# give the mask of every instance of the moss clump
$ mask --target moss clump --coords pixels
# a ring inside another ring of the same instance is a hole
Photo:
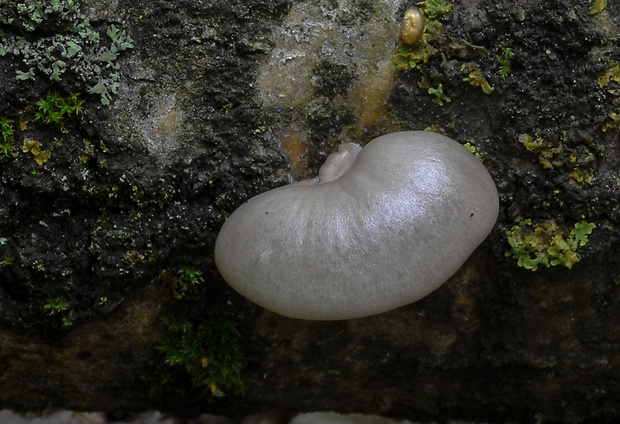
[[[0,118],[0,135],[1,139],[0,144],[0,160],[2,159],[16,156],[16,150],[14,144],[13,136],[14,132],[14,121],[4,116]]]
[[[505,81],[510,71],[510,61],[514,58],[514,54],[511,48],[507,47],[502,47],[498,61],[500,68],[498,71],[498,75],[501,80]]]
[[[193,267],[188,265],[181,265],[176,274],[163,270],[157,278],[157,281],[164,284],[170,288],[175,299],[184,299],[195,295],[197,285],[203,282],[202,273]]]
[[[504,256],[517,259],[518,265],[535,272],[539,265],[549,266],[563,266],[570,269],[576,263],[580,261],[576,252],[578,248],[585,245],[588,241],[588,236],[597,225],[583,221],[575,224],[573,229],[569,231],[565,226],[559,224],[554,220],[543,221],[534,226],[530,218],[522,221],[517,225],[513,226],[511,230],[506,231],[506,237],[511,249]]]
[[[68,132],[66,128],[64,119],[66,116],[77,115],[81,113],[82,111],[83,100],[80,100],[78,92],[70,95],[71,96],[63,97],[58,94],[55,91],[54,93],[50,93],[43,99],[37,102],[36,105],[38,109],[35,113],[35,118],[58,128],[61,132],[66,133]]]
[[[231,390],[241,395],[244,391],[245,386],[241,378],[241,371],[245,363],[245,359],[238,347],[238,340],[239,334],[234,324],[230,320],[219,317],[208,318],[196,326],[184,318],[169,316],[162,320],[171,333],[171,337],[160,346],[159,350],[164,356],[165,367],[158,369],[158,375],[146,378],[151,386],[151,394],[163,394],[167,391],[172,390],[182,393],[186,382],[190,382],[193,388],[198,388],[211,399],[225,396],[224,390]]]
[[[397,70],[404,71],[415,68],[420,71],[424,78],[422,82],[417,84],[422,88],[430,91],[429,70],[420,65],[428,63],[430,59],[441,54],[443,64],[456,69],[460,66],[461,72],[467,72],[467,76],[462,80],[475,86],[479,86],[485,94],[490,94],[494,90],[481,71],[479,65],[474,63],[463,63],[462,58],[466,56],[463,52],[471,52],[478,56],[484,49],[475,46],[462,39],[451,37],[445,30],[439,20],[441,16],[452,11],[453,5],[443,0],[430,0],[417,3],[426,18],[426,22],[423,34],[415,44],[401,43],[393,57],[393,62]],[[432,101],[440,105],[448,101],[438,97]],[[455,59],[449,61],[445,59]]]
[[[54,299],[49,298],[43,308],[52,316],[57,314],[62,316],[62,321],[64,326],[67,327],[71,326],[73,318],[73,311],[69,309],[69,305],[67,301],[62,297],[58,297]]]

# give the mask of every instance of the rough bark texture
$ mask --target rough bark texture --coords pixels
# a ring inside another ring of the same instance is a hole
[[[412,67],[410,50],[399,50],[399,24],[409,3],[403,0],[115,0],[78,2],[75,14],[63,0],[64,9],[24,9],[0,1],[0,116],[3,120],[0,158],[0,406],[31,411],[52,406],[84,410],[135,411],[154,409],[185,415],[207,412],[236,416],[268,410],[362,412],[416,420],[454,419],[532,422],[616,422],[620,417],[620,310],[618,221],[620,100],[620,4],[600,1],[462,0],[434,17],[427,1],[427,47]],[[232,292],[217,275],[212,256],[215,238],[227,215],[247,199],[265,190],[314,175],[326,156],[344,142],[366,143],[381,133],[429,128],[476,147],[500,192],[500,215],[495,229],[459,272],[440,289],[417,303],[378,316],[341,322],[310,322],[287,319],[261,309]],[[65,114],[62,126],[35,117],[50,91],[64,97],[80,92],[83,113]],[[595,224],[587,243],[574,227]],[[99,33],[101,39],[85,42],[85,34]],[[235,374],[240,367],[245,393]],[[544,257],[559,266],[545,268]]]

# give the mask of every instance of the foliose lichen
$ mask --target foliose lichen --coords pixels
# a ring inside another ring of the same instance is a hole
[[[520,141],[528,151],[538,154],[538,160],[544,169],[562,169],[567,171],[568,178],[568,182],[582,186],[586,184],[591,184],[594,178],[593,166],[599,150],[589,135],[572,131],[562,131],[559,135],[554,132],[538,133],[534,137],[528,134],[521,134]]]
[[[590,0],[590,8],[588,12],[589,15],[592,15],[597,14],[603,11],[607,6],[607,0]]]
[[[453,4],[448,2],[444,0],[426,0],[421,2],[417,3],[420,8],[425,15],[429,19],[436,19],[442,15],[447,14],[451,12],[453,8]]]
[[[92,27],[89,19],[80,10],[80,3],[76,0],[51,0],[29,1],[0,0],[0,57],[10,55],[21,60],[22,66],[16,72],[15,79],[25,81],[46,78],[51,82],[59,82],[65,73],[73,73],[78,80],[86,85],[88,92],[100,95],[102,104],[107,105],[118,89],[120,77],[119,73],[120,67],[116,60],[122,52],[133,47],[131,38],[123,31],[112,25],[106,31],[107,39]]]
[[[432,58],[441,55],[442,61],[445,66],[458,69],[467,75],[461,80],[475,86],[479,86],[485,94],[491,94],[494,90],[481,71],[477,63],[462,61],[466,57],[461,54],[454,56],[453,51],[465,51],[478,52],[473,56],[478,56],[484,49],[472,45],[465,40],[452,37],[446,31],[439,20],[442,16],[451,12],[454,5],[443,0],[430,0],[416,3],[426,18],[424,32],[415,44],[408,44],[402,41],[393,56],[393,62],[397,70],[404,71],[411,69],[416,69],[421,72],[424,77],[418,85],[424,89],[430,89],[429,74],[422,65],[427,63]],[[440,102],[434,99],[435,104],[443,105],[443,101]]]
[[[435,96],[432,101],[440,106],[443,106],[445,101],[447,103],[451,102],[451,100],[443,91],[443,86],[444,85],[440,84],[436,87],[438,88],[430,87],[428,89],[428,93]]]
[[[620,83],[620,66],[614,62],[609,63],[607,68],[597,79],[598,85],[602,88],[607,87],[612,81],[616,83]]]
[[[610,62],[605,70],[597,79],[598,85],[602,88],[606,88],[609,93],[616,96],[620,94],[620,89],[617,87],[620,83],[620,66],[614,62]],[[609,119],[602,128],[603,132],[613,129],[620,129],[620,115],[614,111],[607,114],[610,119]],[[612,87],[609,87],[610,83]]]
[[[492,87],[484,76],[480,71],[478,64],[466,63],[461,66],[461,71],[464,71],[468,73],[468,76],[463,78],[463,81],[468,82],[472,85],[480,87],[485,94],[490,94],[494,91],[494,87]]]
[[[25,153],[31,152],[33,156],[35,161],[40,165],[45,164],[49,159],[51,157],[52,149],[43,149],[42,145],[39,141],[27,139],[24,140],[22,147],[22,151]]]
[[[575,223],[574,228],[570,230],[564,225],[553,220],[545,220],[533,225],[531,219],[525,219],[506,232],[506,237],[511,249],[504,256],[515,258],[520,266],[533,271],[537,271],[539,264],[546,267],[555,266],[563,266],[569,269],[580,260],[576,251],[588,242],[588,237],[597,225],[584,221]]]

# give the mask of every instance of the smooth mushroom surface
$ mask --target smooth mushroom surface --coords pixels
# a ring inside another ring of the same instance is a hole
[[[378,314],[416,301],[432,292],[452,276],[490,232],[497,218],[499,205],[496,187],[482,163],[462,145],[445,136],[430,132],[412,131],[389,134],[376,138],[362,149],[353,144],[341,145],[339,151],[329,156],[319,173],[320,177],[281,187],[256,196],[237,209],[224,224],[215,244],[215,262],[222,276],[236,291],[264,308],[289,317],[314,320],[348,319]]]
[[[421,37],[424,31],[425,25],[425,18],[423,13],[416,6],[406,10],[403,20],[401,31],[401,37],[404,43],[409,44],[415,44]]]

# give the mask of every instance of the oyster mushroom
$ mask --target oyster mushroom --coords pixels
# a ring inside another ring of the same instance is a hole
[[[260,306],[288,317],[317,320],[349,319],[377,314],[411,303],[431,293],[452,276],[490,232],[498,216],[498,194],[490,175],[478,159],[459,143],[437,133],[412,131],[384,135],[372,141],[362,149],[352,144],[342,145],[337,153],[330,155],[319,172],[319,177],[275,189],[256,196],[237,209],[224,224],[215,244],[215,262],[222,276],[235,290]]]

